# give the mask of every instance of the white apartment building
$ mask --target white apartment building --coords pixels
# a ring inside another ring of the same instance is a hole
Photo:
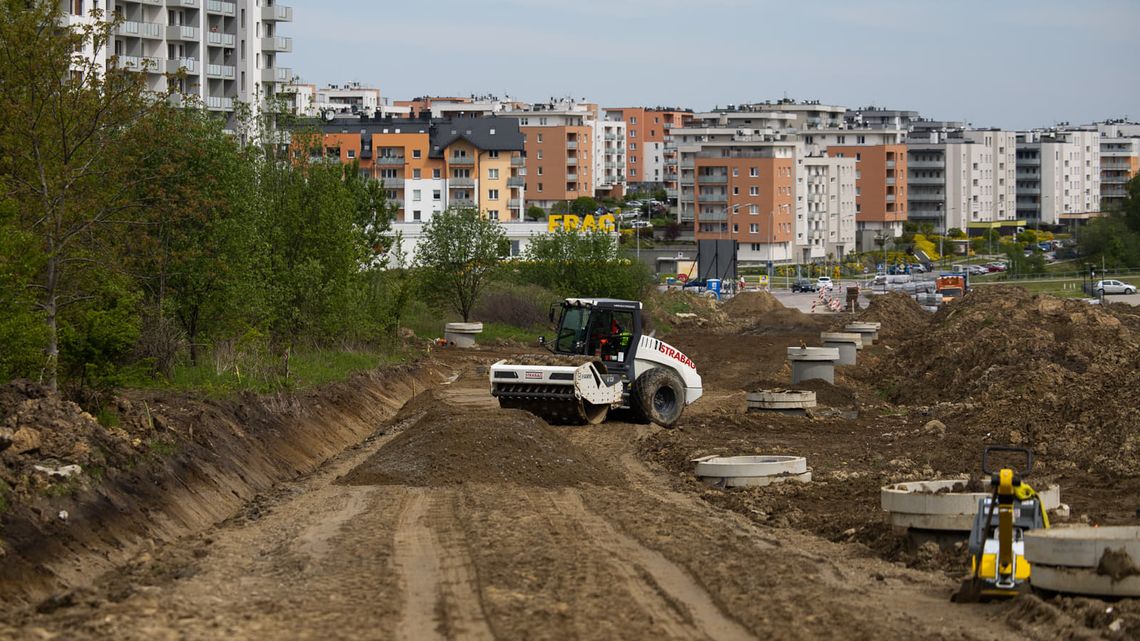
[[[1096,131],[1100,133],[1101,193],[1101,211],[1111,211],[1121,207],[1127,194],[1125,184],[1140,172],[1140,124],[1119,119],[1077,127],[1072,129],[1076,131]]]
[[[293,9],[270,0],[93,0],[60,0],[71,24],[83,23],[92,8],[101,8],[122,18],[105,53],[105,63],[146,73],[148,86],[156,92],[168,88],[165,73],[184,72],[175,89],[181,96],[196,99],[208,110],[233,115],[235,103],[242,102],[259,108],[265,98],[275,95],[279,88],[292,80],[292,70],[279,66],[278,55],[292,51],[292,39],[278,35],[279,24],[293,21]]]
[[[594,120],[595,141],[594,148],[594,185],[596,190],[606,191],[624,188],[627,182],[626,171],[626,153],[627,127],[624,121],[607,118]]]
[[[841,260],[846,253],[856,248],[856,158],[806,157],[799,160],[799,170],[797,174],[797,201],[795,231],[796,260],[802,264],[820,260]]]
[[[355,82],[342,85],[330,85],[317,90],[316,103],[318,111],[322,113],[372,115],[381,107],[381,94],[378,88],[364,86]]]
[[[845,118],[847,113],[847,107],[822,104],[817,100],[799,102],[792,99],[783,99],[774,101],[741,105],[738,109],[742,110],[788,114],[795,116],[788,124],[798,130],[819,129],[838,129],[846,126]]]
[[[1017,135],[1017,167],[1016,180],[1017,216],[1030,224],[1058,225],[1099,215],[1101,204],[1101,168],[1100,164],[1101,144],[1099,131],[1062,131],[1049,130],[1024,132]]]
[[[848,128],[863,128],[882,129],[909,130],[913,124],[922,119],[917,111],[889,109],[870,106],[847,110],[845,117]]]
[[[959,229],[982,229],[1016,224],[1016,133],[994,130],[930,130],[912,132],[908,140],[908,206],[910,220],[933,223],[938,230]]]

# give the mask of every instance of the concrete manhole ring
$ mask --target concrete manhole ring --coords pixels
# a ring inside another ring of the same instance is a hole
[[[816,407],[816,395],[815,391],[802,390],[768,389],[746,394],[747,409],[752,410],[801,410]]]
[[[766,486],[771,484],[791,481],[808,483],[811,479],[811,472],[804,457],[767,455],[754,456],[733,456],[729,457],[711,456],[695,459],[695,474],[707,483],[725,487]]]
[[[1036,588],[1072,594],[1118,597],[1140,597],[1140,526],[1107,526],[1103,527],[1077,527],[1030,531],[1025,534],[1025,556],[1032,566],[1030,582]]]
[[[894,484],[881,488],[881,508],[889,514],[889,521],[894,527],[949,531],[969,531],[972,527],[980,499],[990,496],[990,492],[953,492],[954,487],[968,483],[968,478],[917,481]],[[1060,504],[1060,493],[1058,485],[1051,485],[1037,492],[1045,510],[1056,510]]]

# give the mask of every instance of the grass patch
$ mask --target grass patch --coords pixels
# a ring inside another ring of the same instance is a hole
[[[73,476],[61,482],[53,484],[45,488],[43,492],[46,497],[59,498],[73,496],[80,490],[80,484],[79,479]]]
[[[525,329],[506,324],[498,323],[483,323],[483,333],[476,338],[477,342],[489,342],[495,340],[511,340],[531,344],[537,344],[537,337],[547,331],[542,327]]]
[[[118,412],[114,409],[107,406],[102,406],[95,417],[98,423],[105,428],[114,428],[120,426],[120,418]]]
[[[147,441],[147,449],[153,455],[159,457],[167,457],[173,455],[177,448],[176,443],[167,438],[159,437],[153,437]]]

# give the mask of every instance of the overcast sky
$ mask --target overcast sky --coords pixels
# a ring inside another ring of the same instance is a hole
[[[294,51],[279,60],[307,82],[321,85],[354,81],[378,87],[385,98],[492,93],[528,101],[570,96],[610,106],[681,106],[701,110],[724,104],[787,97],[833,104],[913,109],[930,118],[969,121],[978,126],[1022,128],[1127,116],[1140,121],[1140,0],[779,0],[280,0],[295,7],[294,22],[282,24],[278,34],[294,37]]]

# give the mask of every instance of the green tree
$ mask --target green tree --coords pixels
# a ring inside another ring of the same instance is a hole
[[[531,239],[524,252],[524,260],[517,268],[518,275],[523,280],[569,296],[603,296],[630,299],[640,298],[651,279],[648,270],[642,263],[619,253],[616,240],[611,234],[598,230],[585,232],[558,230],[551,233]]]
[[[483,217],[478,210],[467,208],[452,208],[434,215],[424,227],[416,251],[416,264],[423,270],[424,282],[431,292],[462,317],[465,322],[470,320],[471,312],[499,265],[503,245],[506,240],[505,232],[499,222]]]
[[[34,284],[36,304],[45,322],[45,380],[53,390],[58,388],[60,315],[67,306],[92,297],[77,287],[81,273],[105,264],[114,232],[121,230],[135,212],[133,190],[153,177],[122,157],[122,144],[140,122],[145,121],[164,97],[147,94],[143,74],[99,64],[113,31],[115,21],[94,20],[83,26],[67,26],[59,4],[53,0],[3,0],[0,4],[0,126],[0,174],[9,197],[17,202],[21,216],[20,226],[36,237],[44,263]],[[76,51],[94,50],[94,58],[77,55]],[[154,144],[149,152],[161,154],[161,145]],[[93,16],[101,19],[103,13],[94,9]]]
[[[40,314],[35,311],[35,298],[30,287],[41,267],[41,258],[34,237],[20,229],[16,224],[17,210],[13,201],[0,201],[0,310],[4,310],[0,315],[0,382],[19,376],[32,376],[42,366],[43,344],[46,329]]]
[[[525,217],[530,220],[540,221],[546,218],[546,212],[541,207],[534,205],[529,205],[526,210]]]

